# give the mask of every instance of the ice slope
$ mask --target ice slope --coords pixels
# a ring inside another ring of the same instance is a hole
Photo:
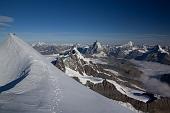
[[[7,90],[1,91],[0,96],[0,113],[62,113],[60,112],[67,113],[126,113],[130,113],[133,112],[129,110],[116,103],[111,100],[104,97],[100,95],[81,85],[77,82],[67,76],[62,72],[47,61],[43,56],[38,53],[27,44],[11,33],[9,38],[0,48],[0,89],[5,88],[7,84],[10,84]]]

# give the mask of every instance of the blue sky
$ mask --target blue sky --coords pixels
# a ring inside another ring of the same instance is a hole
[[[64,42],[85,41],[87,42],[93,40],[109,41],[122,40],[166,40],[170,41],[170,2],[167,0],[0,0],[0,41],[5,37],[8,32],[14,32],[25,40],[28,41],[55,41]]]

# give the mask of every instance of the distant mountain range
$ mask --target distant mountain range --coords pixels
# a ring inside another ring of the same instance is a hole
[[[132,41],[130,41],[126,44],[122,45],[118,45],[112,46],[102,45],[100,42],[96,41],[91,45],[87,45],[82,47],[78,45],[75,46],[77,46],[77,50],[83,55],[87,57],[113,57],[118,58],[133,59],[147,61],[158,62],[160,63],[169,65],[170,63],[170,47],[165,47],[163,48],[159,45],[152,46],[148,45],[139,46],[135,45],[134,44]],[[71,48],[71,46],[64,46],[50,45],[43,43],[39,43],[32,45],[32,46],[41,53],[44,54],[57,54],[67,49]]]
[[[151,112],[157,110],[161,113],[169,112],[169,106],[170,101],[169,97],[162,95],[163,92],[159,93],[155,93],[148,89],[143,81],[141,81],[141,77],[146,76],[144,71],[151,73],[152,69],[141,70],[136,63],[131,62],[132,59],[142,62],[147,62],[154,67],[154,62],[161,65],[165,64],[170,69],[168,66],[170,61],[169,60],[170,56],[169,55],[169,47],[162,47],[159,45],[135,45],[131,40],[127,44],[119,45],[102,45],[100,42],[96,41],[90,45],[82,46],[78,44],[72,45],[66,45],[62,46],[53,44],[54,45],[46,44],[36,44],[32,46],[46,57],[52,64],[62,71],[67,75],[73,78],[80,83],[88,87],[94,91],[99,93],[102,95],[122,103],[128,106],[128,105],[124,103],[131,103],[131,109],[136,110],[147,112]],[[158,66],[160,68],[159,79],[158,75],[152,75],[155,76],[148,79],[158,80],[170,85],[169,80],[170,79],[166,80],[169,71],[162,69]],[[166,99],[167,103],[163,103]]]
[[[145,46],[141,47],[134,46],[133,42],[129,42],[129,43],[121,46],[117,46],[113,47],[117,50],[121,50],[123,54],[124,53],[124,57],[117,57],[110,54],[110,48],[105,46],[103,46],[98,42],[97,41],[92,44],[93,45],[82,47],[75,45],[59,53],[57,57],[56,56],[52,62],[56,67],[60,69],[64,72],[69,76],[73,78],[77,81],[95,91],[107,97],[117,101],[126,102],[131,104],[135,109],[147,112],[151,110],[148,106],[146,105],[154,107],[151,109],[161,109],[157,106],[167,106],[164,104],[160,104],[164,99],[164,98],[158,95],[146,90],[143,83],[139,81],[138,80],[143,73],[134,66],[134,65],[124,59],[133,59],[143,55],[151,51],[155,46],[150,48]],[[159,49],[154,52],[159,52],[163,54],[165,53],[167,54],[159,45]],[[163,76],[160,80],[164,80]],[[120,59],[121,58],[121,60],[117,60],[115,59]],[[146,60],[144,59],[144,61],[148,61]],[[164,108],[162,109],[166,109],[168,108]],[[141,108],[139,107],[144,106]],[[100,53],[105,53],[103,54]]]

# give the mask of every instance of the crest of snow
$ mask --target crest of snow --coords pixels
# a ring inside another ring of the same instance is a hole
[[[77,49],[77,47],[74,47],[73,49],[76,53],[78,58],[83,60],[87,62],[85,63],[89,63],[89,60],[84,57]]]
[[[96,47],[97,45],[98,49],[101,49],[102,47],[100,43],[101,42],[96,42]]]
[[[104,97],[100,95],[81,85],[66,75],[61,71],[51,64],[45,57],[41,55],[37,52],[29,45],[24,42],[15,36],[16,35],[11,34],[9,39],[4,43],[0,47],[0,56],[1,54],[0,61],[0,86],[1,84],[0,90],[2,91],[0,97],[1,106],[0,111],[4,113],[12,112],[15,113],[57,113],[61,112],[66,113],[110,113],[112,112],[121,113],[123,112],[130,113],[133,112],[115,103],[111,100]],[[27,76],[23,80],[19,81],[20,77],[25,76],[20,73],[24,71],[22,70],[28,71]],[[6,86],[6,84],[13,85],[14,82],[16,85],[9,87]],[[10,88],[9,90],[3,91],[3,87]],[[40,103],[42,104],[37,107]],[[29,69],[29,71],[25,69]]]
[[[140,90],[145,91],[145,90],[141,88],[134,84],[132,84],[130,85]]]
[[[87,82],[88,81],[89,81],[95,84],[102,83],[103,81],[103,79],[101,78],[99,78],[91,76],[87,76],[86,74],[82,75],[78,72],[71,69],[67,67],[66,68],[66,72],[65,73],[69,76],[74,77],[78,77],[80,81],[82,84],[86,84]]]
[[[93,58],[85,58],[90,61],[91,61],[96,64],[108,64],[108,63],[99,59]]]
[[[133,50],[126,50],[125,49],[124,54],[127,55]]]
[[[145,93],[145,92],[137,90],[132,89],[124,86],[119,85],[119,84],[112,80],[108,80],[107,78],[107,81],[114,85],[119,92],[125,95],[127,95],[127,96],[132,98],[146,103],[148,100],[149,102],[149,97],[141,95],[144,93]]]
[[[87,44],[84,48],[88,48],[86,49],[90,48]]]
[[[133,46],[133,42],[131,41],[129,41],[127,45],[128,46],[132,47]]]
[[[136,47],[132,47],[132,51],[133,50],[139,49]]]
[[[103,69],[110,72],[117,76],[119,76],[119,73],[116,71],[109,69]]]
[[[81,59],[85,60],[84,59],[84,58],[81,53],[77,50],[77,47],[74,47],[73,49],[76,53],[78,58]]]
[[[106,57],[106,53],[105,53],[102,51],[99,52],[99,53],[91,55],[94,57]]]
[[[160,45],[158,45],[159,49],[158,50],[159,52],[168,54],[169,56],[169,53],[163,49],[162,48]]]
[[[141,53],[146,53],[148,51],[140,49],[139,49],[137,50]]]
[[[99,73],[102,73],[108,76],[112,76],[110,74],[102,72]]]
[[[143,46],[144,51],[148,51],[147,47],[148,46],[144,45]]]

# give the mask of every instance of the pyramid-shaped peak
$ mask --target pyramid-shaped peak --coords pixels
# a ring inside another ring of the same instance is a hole
[[[96,40],[94,43],[94,45],[101,46],[101,43],[100,42]]]
[[[133,46],[134,43],[131,41],[129,41],[128,44],[129,46]]]
[[[102,49],[102,47],[101,43],[96,40],[93,44],[93,49]]]

